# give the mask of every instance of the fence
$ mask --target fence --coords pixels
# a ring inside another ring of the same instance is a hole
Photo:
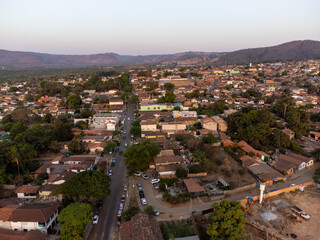
[[[246,185],[242,187],[237,188],[232,190],[228,190],[224,191],[224,194],[228,194],[228,195],[237,193],[242,192],[244,191],[253,189],[257,187],[258,185],[257,183],[253,183],[253,184]]]
[[[202,172],[198,173],[190,173],[186,176],[191,178],[194,177],[200,177],[207,176],[207,172]]]

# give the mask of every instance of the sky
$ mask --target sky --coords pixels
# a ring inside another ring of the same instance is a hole
[[[112,52],[124,55],[134,55],[165,54],[190,51],[221,52],[249,48],[271,46],[295,40],[320,40],[320,0],[156,0],[0,0],[0,49],[61,54],[90,54]]]

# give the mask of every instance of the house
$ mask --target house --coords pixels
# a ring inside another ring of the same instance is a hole
[[[117,113],[98,113],[94,115],[92,119],[92,126],[97,129],[106,129],[110,131],[115,131],[116,126],[120,118],[120,115]]]
[[[0,208],[0,228],[10,229],[13,230],[24,231],[37,230],[42,232],[47,233],[48,229],[52,227],[58,216],[58,205],[7,205],[7,206]]]
[[[306,162],[296,157],[283,154],[280,154],[276,162],[275,167],[277,169],[278,169],[280,164],[281,165],[287,166],[287,168],[293,168],[294,172],[295,171],[299,170],[298,171],[302,170],[306,168]]]
[[[221,118],[218,116],[214,116],[212,117],[214,121],[218,124],[218,130],[222,132],[226,132],[227,130],[227,125],[226,121],[225,121]]]
[[[141,129],[142,132],[146,131],[150,131],[154,132],[157,131],[157,120],[155,119],[148,119],[144,120],[140,120],[142,121],[140,123]]]
[[[304,162],[305,162],[306,167],[310,167],[313,166],[314,162],[315,161],[311,158],[306,157],[296,154],[293,153],[289,151],[287,153],[288,157],[289,156],[300,160]]]
[[[219,176],[217,180],[217,185],[223,190],[229,190],[230,188],[230,184],[221,176]]]
[[[173,111],[172,114],[173,118],[182,118],[197,117],[197,112],[195,111]]]
[[[206,117],[202,119],[201,118],[201,123],[204,129],[207,129],[213,131],[217,131],[218,124],[211,118],[207,117]]]
[[[162,165],[156,166],[156,170],[161,178],[176,178],[176,174],[175,176],[176,170],[177,168],[181,166],[178,164],[169,164],[167,165]]]
[[[138,214],[132,217],[130,221],[125,222],[121,223],[120,228],[120,240],[138,240],[136,239],[144,240],[142,239],[151,240],[163,240],[163,238],[158,221],[152,216],[150,216],[144,213],[138,213]]]
[[[191,178],[187,179],[183,179],[183,181],[188,191],[188,192],[196,194],[204,193],[205,191],[204,187],[199,184],[199,180],[194,178]]]
[[[109,105],[112,106],[123,106],[124,103],[122,99],[109,99]]]
[[[182,104],[180,103],[163,103],[161,104],[140,104],[140,108],[139,111],[157,111],[168,110],[172,110],[176,107],[182,109]]]
[[[182,131],[186,129],[186,127],[187,127],[185,123],[175,122],[163,122],[161,123],[162,131],[169,132],[173,132]]]
[[[85,135],[81,140],[81,142],[88,143],[103,143],[106,139],[108,137],[101,135]]]
[[[178,164],[182,164],[184,161],[184,160],[181,156],[177,155],[165,155],[163,156],[158,156],[154,158],[154,166],[174,165]],[[153,165],[149,165],[152,167],[150,168],[155,168],[151,166]]]
[[[295,132],[290,129],[286,128],[287,129],[282,129],[281,131],[288,135],[290,139],[290,140],[294,138],[295,134]]]
[[[91,154],[95,154],[100,153],[105,149],[103,148],[107,145],[106,144],[105,142],[98,143],[98,142],[96,143],[89,143],[86,145],[86,149],[88,149],[89,150]]]
[[[312,131],[310,131],[308,137],[316,141],[320,141],[320,132]]]
[[[33,199],[37,198],[39,187],[39,186],[24,185],[19,187],[15,190],[15,194],[16,193],[18,198]]]
[[[35,230],[31,230],[26,232],[22,231],[17,231],[6,229],[0,229],[0,239],[5,240],[45,240],[47,239],[47,235],[45,233]]]

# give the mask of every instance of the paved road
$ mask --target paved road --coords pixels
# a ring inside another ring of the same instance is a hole
[[[212,92],[215,88],[219,81],[219,79],[215,79],[213,83],[208,92],[208,93]]]
[[[115,154],[116,160],[115,166],[111,168],[113,170],[113,174],[111,177],[111,185],[110,183],[111,194],[105,200],[103,207],[99,213],[99,220],[98,224],[94,225],[92,229],[88,239],[91,240],[116,239],[116,234],[115,234],[117,219],[116,217],[119,207],[121,195],[124,194],[123,186],[126,182],[126,168],[125,164],[123,160],[123,155],[119,155],[119,153]],[[123,151],[125,150],[125,142],[129,145],[130,141],[130,134],[131,122],[133,121],[135,104],[129,104],[127,108],[126,121],[125,119],[124,130],[126,130],[126,140],[121,139],[121,144],[119,148]],[[127,119],[130,118],[130,120]]]

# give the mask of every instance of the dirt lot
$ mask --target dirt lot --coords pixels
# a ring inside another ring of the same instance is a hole
[[[229,183],[232,189],[250,184],[255,183],[255,179],[248,171],[248,170],[241,166],[237,161],[224,151],[223,147],[216,147],[206,146],[205,149],[206,155],[210,157],[210,162],[208,163],[209,167],[208,166],[209,171],[208,176],[202,179],[210,181],[216,180],[219,176],[223,176]],[[210,171],[211,167],[213,171]]]
[[[296,235],[298,239],[307,240],[309,239],[320,240],[320,230],[319,226],[320,220],[320,190],[314,187],[310,187],[303,192],[298,191],[290,193],[282,194],[276,197],[264,201],[262,205],[255,203],[252,206],[252,211],[249,210],[248,222],[268,230],[268,232],[281,238],[278,239],[294,239],[289,235],[293,233]],[[311,219],[307,221],[300,218],[297,220],[290,220],[289,217],[292,213],[291,207],[295,205],[303,210],[311,216]],[[277,217],[273,220],[267,220],[260,215],[268,213],[268,217]]]

